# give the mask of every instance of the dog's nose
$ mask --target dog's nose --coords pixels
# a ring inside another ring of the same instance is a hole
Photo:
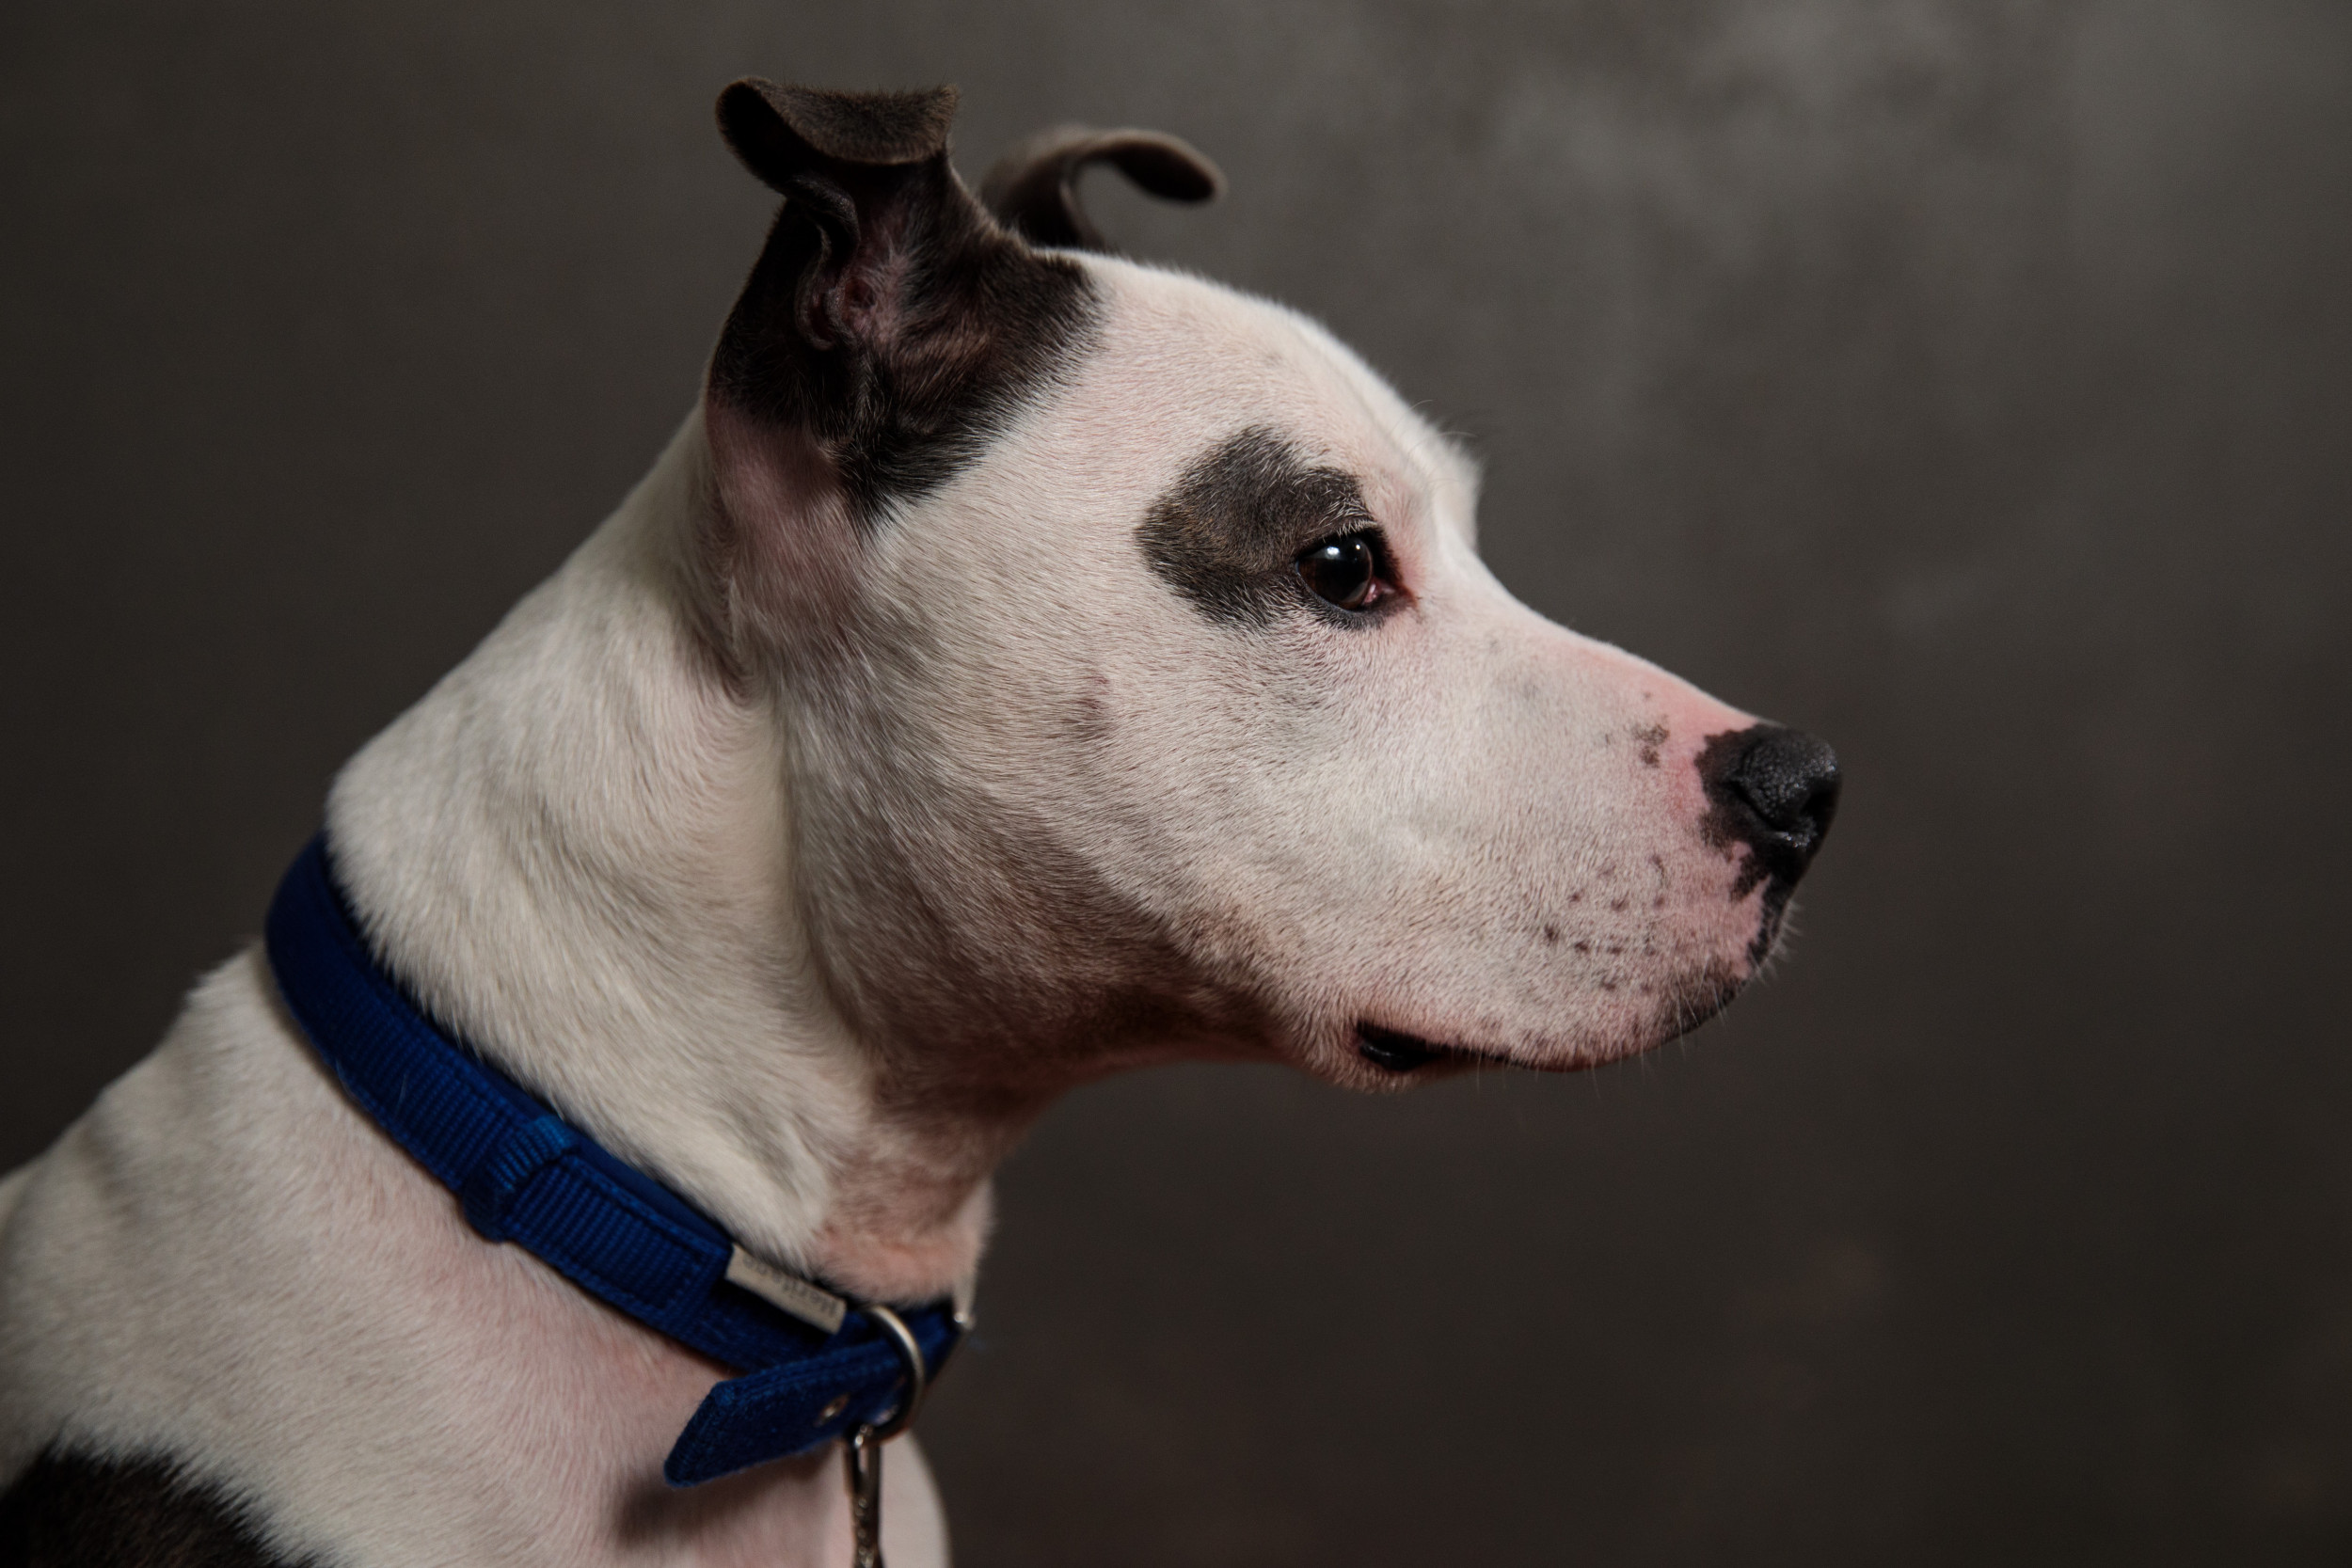
[[[1825,836],[1836,810],[1841,779],[1835,752],[1825,742],[1804,732],[1768,723],[1713,737],[1698,761],[1713,808],[1708,825],[1711,834],[1750,845],[1757,866],[1775,879],[1791,882],[1802,876]]]

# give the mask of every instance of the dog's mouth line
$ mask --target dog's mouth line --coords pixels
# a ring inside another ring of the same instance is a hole
[[[1523,1069],[1530,1065],[1500,1052],[1436,1042],[1397,1029],[1359,1020],[1355,1028],[1358,1053],[1362,1059],[1387,1071],[1403,1075],[1438,1062],[1470,1065],[1483,1064]]]

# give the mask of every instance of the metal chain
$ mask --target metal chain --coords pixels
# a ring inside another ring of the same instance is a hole
[[[881,1542],[881,1493],[883,1441],[871,1425],[860,1425],[845,1440],[853,1539],[853,1568],[884,1568]]]

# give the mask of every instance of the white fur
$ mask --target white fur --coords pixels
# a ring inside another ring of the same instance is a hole
[[[1106,308],[1097,344],[973,466],[866,542],[810,534],[783,602],[707,578],[711,530],[844,529],[694,417],[617,514],[464,663],[349,764],[326,813],[341,872],[373,940],[430,1008],[612,1148],[677,1188],[771,1259],[902,1302],[935,1295],[977,1267],[993,1164],[1055,1093],[1119,1065],[1182,1054],[1277,1056],[1344,1084],[1386,1084],[1351,1048],[1359,1019],[1544,1067],[1598,1062],[1672,1033],[1682,979],[1745,976],[1759,911],[1697,827],[1706,805],[1691,761],[1705,736],[1749,721],[1649,665],[1551,626],[1513,602],[1475,559],[1470,467],[1359,362],[1309,322],[1193,278],[1088,258]],[[370,1565],[842,1562],[848,1552],[838,1458],[770,1467],[687,1496],[662,1492],[660,1458],[719,1370],[592,1303],[517,1249],[480,1242],[444,1192],[350,1108],[286,1021],[252,952],[208,978],[161,1048],[0,1195],[0,1479],[60,1435],[106,1451],[178,1453],[257,1502],[285,1544]],[[1133,537],[1139,518],[1202,451],[1254,423],[1360,477],[1411,599],[1375,632],[1216,626],[1152,575]],[[946,1560],[935,1499],[909,1443],[890,1450],[890,1560],[900,1568]]]

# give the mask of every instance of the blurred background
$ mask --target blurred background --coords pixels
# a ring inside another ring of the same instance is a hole
[[[1056,1110],[1005,1171],[979,1340],[943,1386],[924,1431],[967,1564],[2352,1563],[2352,1057],[2342,1015],[2352,631],[2352,8],[2321,0],[1459,0],[1455,3],[608,4],[537,0],[202,7],[16,0],[0,14],[0,1167],[29,1158],[155,1039],[191,979],[248,937],[341,759],[424,689],[600,519],[675,428],[771,209],[711,130],[716,88],[747,71],[831,86],[961,85],[967,179],[1022,133],[1064,119],[1176,131],[1223,163],[1232,197],[1208,211],[1158,211],[1102,176],[1091,207],[1129,248],[1284,299],[1325,320],[1486,458],[1486,554],[1537,609],[1836,743],[1850,782],[1787,963],[1717,1024],[1648,1058],[1574,1079],[1490,1075],[1392,1100],[1357,1100],[1267,1069],[1161,1070],[1092,1089]]]

